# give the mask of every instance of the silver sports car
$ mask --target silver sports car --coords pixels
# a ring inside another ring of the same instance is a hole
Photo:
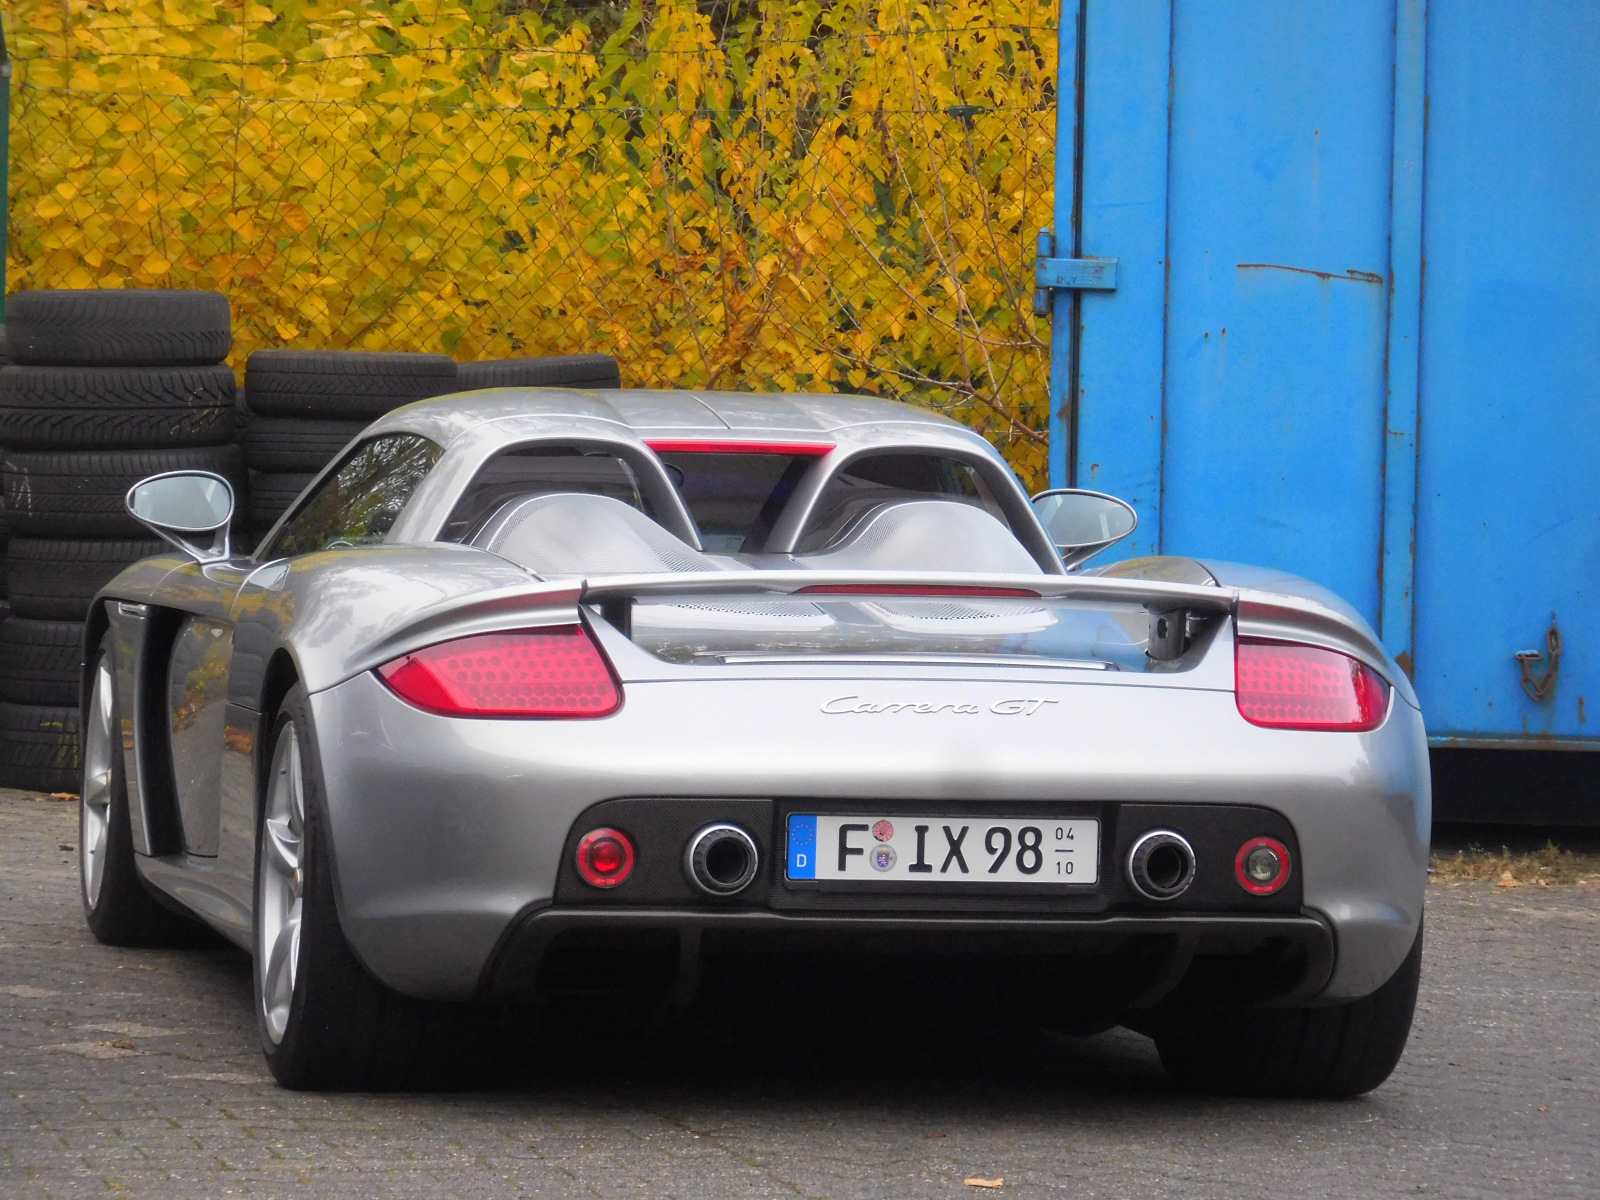
[[[103,590],[85,626],[81,884],[89,927],[107,943],[156,938],[181,912],[254,952],[256,1015],[269,1068],[288,1087],[373,1087],[400,1080],[444,1016],[620,990],[672,1011],[693,999],[707,972],[789,972],[796,985],[830,963],[836,980],[905,978],[993,981],[1046,1023],[1081,1032],[1124,1024],[1153,1037],[1172,1076],[1212,1091],[1337,1096],[1374,1088],[1403,1051],[1418,984],[1430,803],[1423,721],[1411,685],[1357,614],[1318,586],[1270,570],[1173,556],[1082,567],[1134,527],[1129,506],[1089,491],[1025,492],[1000,456],[974,432],[917,408],[855,396],[499,389],[418,402],[378,420],[321,473],[252,553],[231,546],[232,493],[222,478],[191,472],[152,477],[129,492],[129,509],[178,551],[131,566]]]

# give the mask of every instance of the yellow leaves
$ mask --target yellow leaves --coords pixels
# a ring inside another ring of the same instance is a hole
[[[152,251],[141,260],[135,273],[135,278],[142,283],[157,284],[170,272],[172,265],[170,261],[159,253]]]
[[[603,45],[583,24],[558,25],[543,7],[504,17],[503,6],[288,0],[15,0],[9,13],[17,71],[13,119],[11,286],[199,286],[228,290],[236,315],[236,363],[255,346],[297,344],[447,350],[463,358],[605,350],[618,355],[630,384],[741,388],[845,388],[922,402],[980,427],[1032,481],[1043,471],[1047,327],[1030,316],[1032,239],[1050,213],[1054,4],[1047,0],[856,0],[740,8],[718,28],[689,0],[661,0],[624,9],[622,33]],[[976,117],[949,117],[950,102],[981,107]]]

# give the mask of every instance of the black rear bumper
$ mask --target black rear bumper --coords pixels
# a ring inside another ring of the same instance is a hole
[[[692,999],[709,964],[758,973],[795,964],[869,964],[861,973],[843,979],[875,977],[935,963],[963,978],[1002,977],[1008,967],[1026,966],[1026,978],[1063,981],[1067,1007],[1113,1008],[1119,1013],[1148,1011],[1165,1002],[1289,1006],[1311,1002],[1332,975],[1336,952],[1333,930],[1314,913],[1262,915],[1105,915],[1056,918],[817,913],[661,908],[584,908],[543,906],[525,912],[511,925],[484,973],[477,997],[489,1003],[523,1003],[568,991],[653,990],[669,1005]]]

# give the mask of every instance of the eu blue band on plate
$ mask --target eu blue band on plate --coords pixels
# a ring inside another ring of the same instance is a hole
[[[788,820],[788,865],[787,874],[790,879],[815,879],[816,865],[817,819],[815,815],[791,814]]]

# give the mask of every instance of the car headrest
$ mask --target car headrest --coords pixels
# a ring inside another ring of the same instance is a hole
[[[583,493],[547,493],[506,502],[489,520],[471,543],[511,560],[545,578],[717,570],[714,563],[638,510],[612,497]]]
[[[868,512],[836,546],[819,553],[796,557],[798,564],[815,569],[869,570],[917,570],[986,573],[1043,574],[1037,562],[1006,525],[981,508],[957,500],[934,500],[889,501]]]

